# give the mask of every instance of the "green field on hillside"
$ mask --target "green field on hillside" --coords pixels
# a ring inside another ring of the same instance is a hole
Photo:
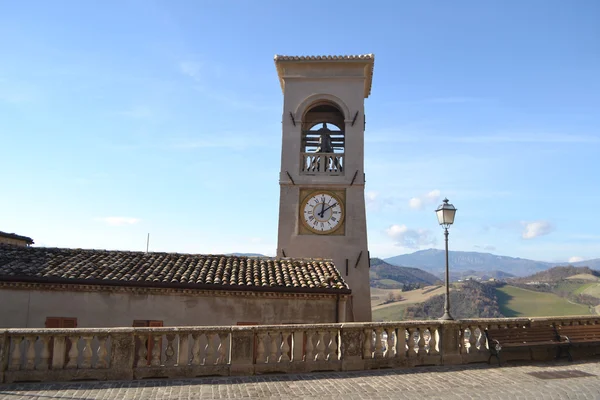
[[[404,314],[404,310],[408,307],[415,304],[396,303],[385,307],[376,309],[372,311],[372,321],[397,321],[403,319],[401,318]]]
[[[574,294],[584,294],[592,296],[598,298],[600,298],[600,284],[598,283],[593,282],[591,283],[585,284],[581,286],[576,290],[575,289]]]
[[[572,303],[565,299],[550,293],[537,292],[508,285],[496,289],[496,293],[501,312],[507,317],[528,317],[551,316],[586,315],[593,313],[589,306]]]

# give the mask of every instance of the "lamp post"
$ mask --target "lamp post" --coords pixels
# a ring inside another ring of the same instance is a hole
[[[439,320],[454,320],[450,314],[449,285],[449,263],[448,240],[448,234],[449,236],[448,228],[453,224],[456,211],[456,208],[451,204],[449,204],[449,201],[446,197],[443,202],[436,210],[436,212],[439,224],[444,228],[445,242],[445,255],[446,259],[445,280],[445,299],[444,314]]]

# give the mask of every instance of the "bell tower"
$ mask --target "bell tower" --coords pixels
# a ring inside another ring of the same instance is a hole
[[[277,257],[304,257],[332,259],[351,289],[352,295],[347,307],[345,319],[349,321],[371,321],[369,273],[369,257],[366,227],[364,157],[364,131],[365,127],[364,100],[370,94],[374,61],[374,54],[352,56],[275,56],[275,62],[283,94],[282,149],[280,180],[280,200]]]

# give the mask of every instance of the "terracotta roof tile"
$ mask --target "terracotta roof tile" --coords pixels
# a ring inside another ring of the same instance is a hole
[[[273,56],[275,61],[313,61],[320,60],[324,61],[347,60],[374,60],[374,54],[363,54],[361,55],[332,55],[310,56],[297,56],[277,55]]]
[[[211,255],[168,253],[151,253],[120,251],[94,250],[14,246],[0,244],[0,281],[23,278],[29,281],[48,281],[89,280],[99,284],[117,283],[121,285],[151,284],[157,286],[165,285],[174,286],[180,285],[186,287],[214,285],[214,290],[231,289],[242,289],[251,290],[256,287],[278,289],[301,292],[307,288],[316,289],[348,291],[348,286],[331,260],[315,259],[280,259],[225,255]]]

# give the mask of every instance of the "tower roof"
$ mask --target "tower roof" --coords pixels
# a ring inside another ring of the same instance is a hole
[[[374,54],[365,54],[361,55],[333,55],[311,56],[297,56],[275,55],[274,58],[282,91],[284,90],[284,65],[297,64],[335,63],[338,64],[364,64],[365,72],[364,97],[367,98],[370,94],[371,90],[374,62]]]

